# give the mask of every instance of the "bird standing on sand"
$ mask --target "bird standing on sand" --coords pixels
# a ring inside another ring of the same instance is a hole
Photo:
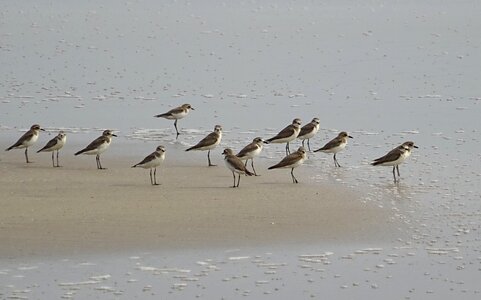
[[[297,118],[293,120],[291,125],[289,125],[282,130],[275,136],[265,141],[265,143],[269,144],[270,143],[286,143],[286,155],[290,153],[289,142],[290,142],[296,139],[299,134],[300,130],[301,120]]]
[[[310,138],[314,137],[317,133],[320,127],[320,122],[318,118],[313,118],[311,122],[306,124],[302,127],[298,136],[296,137],[301,140],[302,140],[302,145],[304,148],[304,143],[307,138],[307,140],[308,150],[311,151],[310,144]]]
[[[150,169],[150,180],[152,185],[158,185],[157,181],[156,180],[156,168],[161,165],[165,158],[165,147],[163,146],[158,146],[155,151],[146,157],[140,162],[131,167],[133,168],[137,167],[141,167],[145,169]],[[151,172],[153,168],[154,172]]]
[[[215,165],[211,163],[210,156],[210,150],[214,149],[218,144],[220,144],[222,137],[222,128],[220,125],[216,125],[213,132],[212,132],[195,145],[185,150],[185,151],[198,150],[208,150],[208,166],[215,166]]]
[[[113,136],[117,137],[117,135],[113,134],[111,130],[105,130],[102,135],[90,143],[88,146],[74,154],[76,156],[80,154],[92,155],[96,155],[97,169],[106,169],[101,166],[100,158],[100,154],[102,153],[110,146],[111,142]]]
[[[33,124],[30,128],[26,133],[22,135],[16,143],[6,149],[6,151],[10,151],[12,149],[20,149],[25,148],[25,153],[26,163],[30,163],[28,156],[28,147],[32,146],[37,140],[39,136],[39,131],[46,131],[37,124]]]
[[[252,142],[243,148],[236,156],[241,160],[245,160],[245,166],[246,166],[249,159],[251,160],[251,165],[255,176],[258,176],[255,170],[253,160],[254,157],[260,154],[263,148],[264,140],[259,137],[255,137]]]
[[[377,166],[377,165],[384,166],[393,166],[393,171],[394,182],[398,182],[400,175],[399,168],[399,164],[403,163],[411,154],[412,148],[419,148],[412,141],[408,141],[395,148],[383,156],[374,160],[370,165]],[[396,176],[395,170],[397,170],[398,178]]]
[[[165,113],[153,116],[158,118],[160,117],[171,120],[174,119],[174,125],[176,132],[176,138],[178,138],[179,134],[180,134],[177,127],[177,121],[180,119],[184,118],[188,114],[190,110],[194,110],[194,108],[189,104],[184,104],[171,110]]]
[[[351,136],[347,134],[349,133],[342,131],[344,132],[339,133],[338,136],[330,141],[321,148],[314,151],[314,152],[318,152],[319,151],[325,153],[334,153],[333,160],[334,158],[335,166],[337,167],[341,167],[336,158],[336,154],[341,151],[346,147],[348,138],[354,138]]]
[[[269,170],[279,168],[291,168],[291,175],[293,182],[294,183],[298,183],[298,181],[294,175],[293,172],[294,168],[295,168],[301,165],[307,158],[307,156],[305,148],[301,146],[296,152],[290,154],[285,157],[277,164],[268,168]]]
[[[234,178],[234,183],[232,187],[234,188],[239,186],[241,174],[244,174],[250,176],[254,175],[254,174],[247,170],[246,166],[244,164],[234,153],[231,149],[227,148],[222,153],[225,157],[224,156],[224,161],[227,168],[231,170]],[[238,178],[237,185],[236,184],[235,172],[236,173],[238,174]]]
[[[37,151],[37,153],[44,152],[52,152],[52,163],[53,167],[60,167],[59,162],[59,150],[65,145],[66,141],[66,134],[62,131],[60,131],[57,136],[50,140],[44,147]],[[57,151],[57,155],[56,156],[57,160],[57,164],[55,166],[54,157],[54,152]]]

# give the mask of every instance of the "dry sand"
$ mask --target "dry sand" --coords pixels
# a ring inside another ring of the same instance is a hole
[[[232,175],[218,158],[219,166],[208,168],[204,163],[181,165],[170,159],[157,173],[160,186],[150,186],[148,170],[129,168],[130,165],[138,161],[139,157],[103,155],[102,161],[107,170],[96,170],[94,156],[74,157],[70,155],[61,156],[62,168],[51,168],[49,154],[31,156],[35,162],[27,165],[23,161],[23,150],[3,154],[0,163],[0,256],[7,257],[38,255],[71,254],[136,249],[150,250],[157,249],[175,249],[179,247],[235,247],[282,243],[356,243],[387,238],[393,226],[387,226],[389,213],[371,204],[363,203],[355,192],[340,185],[319,184],[309,180],[308,168],[299,167],[295,172],[301,184],[292,184],[288,170],[267,171],[261,163],[256,168],[263,176],[242,178],[240,188],[232,189]]]

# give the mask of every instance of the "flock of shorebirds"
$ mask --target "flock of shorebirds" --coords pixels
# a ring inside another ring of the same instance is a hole
[[[304,146],[306,140],[309,151],[311,151],[309,140],[316,135],[319,130],[319,119],[315,118],[309,123],[301,127],[301,120],[297,118],[273,137],[266,140],[259,137],[254,138],[252,142],[246,146],[236,154],[231,148],[224,149],[223,154],[226,167],[231,170],[234,180],[233,187],[239,187],[241,175],[256,176],[253,159],[262,152],[264,144],[275,143],[286,143],[286,156],[278,163],[267,169],[289,168],[293,183],[299,183],[293,171],[307,159],[307,152]],[[389,166],[393,167],[392,171],[395,183],[400,179],[399,165],[410,156],[413,148],[418,148],[413,142],[407,141],[381,157],[373,160],[372,165]],[[100,155],[110,146],[112,138],[117,136],[110,130],[105,130],[102,135],[74,154],[96,155],[97,169],[104,169],[101,164]],[[140,162],[132,166],[150,169],[150,180],[152,185],[158,185],[156,177],[156,168],[161,165],[165,158],[165,146],[158,146],[154,152],[147,156]],[[221,125],[215,125],[214,130],[195,145],[185,150],[207,150],[208,166],[215,166],[210,160],[210,151],[220,144],[222,137],[222,129]],[[332,153],[335,167],[341,167],[335,155],[345,148],[349,138],[353,138],[345,131],[339,133],[336,137],[314,152]],[[36,142],[42,129],[39,125],[33,125],[18,141],[5,150],[25,148],[25,159],[29,164],[28,148]],[[66,144],[66,134],[61,130],[56,137],[48,141],[46,145],[36,152],[52,152],[52,166],[60,167],[58,158],[60,149]],[[184,104],[165,113],[153,116],[173,120],[177,138],[180,134],[177,127],[177,121],[188,115],[190,111],[195,109],[189,104]],[[296,139],[302,140],[302,146],[294,152],[290,152],[289,143]],[[252,172],[247,169],[247,163],[251,159]],[[54,154],[56,150],[56,165]],[[238,177],[236,184],[236,173]]]

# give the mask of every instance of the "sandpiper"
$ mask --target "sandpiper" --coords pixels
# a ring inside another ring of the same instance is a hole
[[[195,145],[185,150],[185,151],[198,150],[208,150],[208,166],[215,166],[215,165],[211,163],[210,156],[210,150],[214,149],[218,144],[220,144],[222,137],[222,128],[220,125],[216,125],[213,132],[209,133],[208,135]]]
[[[302,145],[304,148],[304,143],[307,138],[307,140],[308,150],[311,151],[310,144],[310,138],[314,137],[317,133],[319,129],[320,125],[320,122],[318,118],[313,118],[311,122],[307,124],[302,127],[298,136],[296,137],[301,140],[302,140]]]
[[[97,169],[104,169],[101,164],[100,159],[100,154],[104,152],[110,145],[113,136],[118,137],[110,130],[105,130],[102,135],[90,143],[88,146],[74,154],[76,156],[80,154],[92,155],[96,155]]]
[[[25,153],[26,163],[30,163],[28,156],[28,147],[32,146],[37,140],[39,136],[39,131],[45,131],[37,124],[33,125],[32,125],[28,131],[22,135],[16,143],[6,149],[6,151],[8,151],[12,149],[20,149],[25,148]]]
[[[250,176],[254,175],[254,174],[247,170],[246,166],[244,164],[241,160],[241,159],[237,157],[231,149],[227,148],[223,151],[225,166],[226,164],[227,168],[231,170],[234,178],[234,183],[232,187],[234,188],[239,186],[241,174],[244,174]],[[236,173],[238,174],[238,178],[237,185],[236,184],[235,172]]]
[[[290,142],[296,139],[299,134],[300,130],[301,121],[299,118],[295,118],[297,119],[294,119],[291,125],[289,125],[282,130],[275,136],[265,141],[265,143],[286,143],[286,155],[290,153],[289,142]]]
[[[37,153],[42,152],[52,152],[52,163],[53,167],[60,167],[59,162],[59,150],[65,145],[66,141],[66,134],[62,131],[60,131],[57,136],[50,140],[44,147],[37,151]],[[54,157],[54,152],[57,151],[57,155],[56,156],[57,160],[57,164],[55,166]]]
[[[178,138],[179,134],[180,134],[177,128],[177,121],[180,119],[184,118],[188,114],[190,110],[194,110],[194,108],[189,104],[184,104],[180,106],[170,110],[166,113],[160,114],[153,116],[158,118],[160,117],[171,120],[174,119],[174,125],[176,132],[176,138]]]
[[[302,147],[299,147],[297,151],[291,154],[290,154],[285,157],[277,164],[268,168],[269,170],[271,169],[282,168],[291,168],[291,175],[293,182],[294,183],[298,183],[298,181],[295,177],[293,173],[294,168],[295,168],[301,165],[307,158],[307,156],[305,148],[301,146]]]
[[[254,157],[260,154],[263,148],[264,140],[259,137],[255,137],[252,142],[243,148],[236,156],[241,160],[245,160],[245,166],[246,166],[249,159],[251,160],[251,165],[255,176],[259,176],[258,175],[255,170],[253,160]]]
[[[315,152],[322,151],[320,152],[327,153],[334,153],[333,160],[334,158],[335,166],[337,167],[341,167],[336,158],[336,154],[341,151],[346,147],[348,138],[354,138],[351,136],[347,134],[349,133],[343,131],[343,132],[339,133],[338,136],[333,139],[326,144],[321,148],[314,151]]]
[[[403,163],[411,154],[412,148],[419,148],[412,141],[408,141],[395,148],[383,156],[374,160],[370,165],[377,166],[377,165],[384,166],[393,166],[393,171],[392,169],[393,174],[394,182],[398,182],[400,175],[399,168],[399,164]],[[397,170],[398,178],[396,178],[395,170]]]
[[[161,165],[165,158],[165,147],[161,145],[156,148],[155,152],[154,152],[147,156],[140,162],[132,166],[132,168],[139,167],[141,167],[145,169],[150,169],[150,180],[152,185],[158,185],[157,181],[156,180],[156,168]],[[151,171],[154,170],[153,172]]]

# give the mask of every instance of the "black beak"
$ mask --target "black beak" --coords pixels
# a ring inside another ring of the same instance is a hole
[[[113,134],[112,135],[112,136],[117,137],[117,135]]]
[[[419,146],[413,145],[413,147],[417,149],[418,147]]]
[[[195,110],[192,106],[191,109],[191,110]]]
[[[354,138],[351,136],[347,136],[352,139]]]
[[[40,129],[41,131],[45,131],[45,129],[41,128]]]

